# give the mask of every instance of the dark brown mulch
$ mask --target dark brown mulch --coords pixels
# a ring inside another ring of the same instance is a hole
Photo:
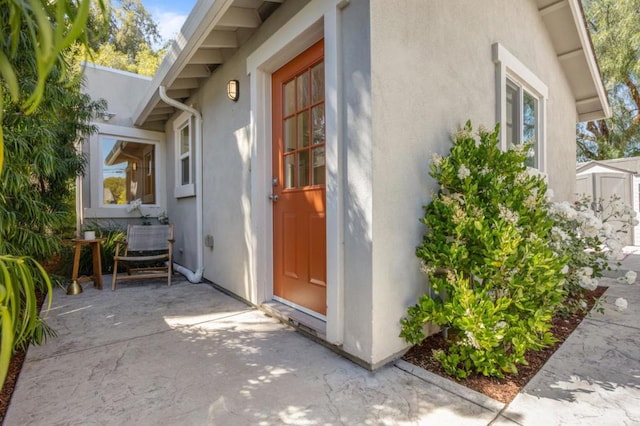
[[[441,333],[428,337],[420,344],[413,347],[403,358],[406,361],[479,392],[504,403],[510,402],[528,382],[542,367],[551,356],[571,334],[584,318],[585,313],[578,313],[566,319],[558,316],[554,318],[552,332],[557,341],[554,345],[539,351],[530,351],[525,355],[529,365],[518,366],[519,374],[506,376],[502,379],[486,377],[481,375],[473,375],[465,379],[457,379],[446,374],[438,361],[433,358],[432,354],[433,350],[446,349],[447,343]],[[599,286],[596,290],[587,293],[588,310],[592,308],[595,303],[608,288]]]
[[[22,367],[26,356],[26,350],[17,350],[13,355],[10,363],[5,382],[0,391],[0,424],[2,424],[5,416]],[[37,303],[38,309],[40,312],[45,299],[45,294],[39,292],[36,294],[37,298]]]

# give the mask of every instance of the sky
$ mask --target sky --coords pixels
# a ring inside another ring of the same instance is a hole
[[[154,19],[158,24],[160,33],[164,41],[174,38],[179,31],[196,2],[196,0],[141,0],[145,7],[152,15]]]

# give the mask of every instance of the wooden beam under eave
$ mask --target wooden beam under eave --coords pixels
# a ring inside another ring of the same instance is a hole
[[[554,13],[568,6],[568,2],[565,0],[559,0],[546,6],[538,10],[542,17],[543,16]]]
[[[208,67],[205,65],[190,64],[185,66],[183,70],[179,74],[178,78],[201,78],[210,77],[211,73]]]
[[[169,106],[170,107],[166,107],[158,106],[157,107],[153,109],[151,113],[152,115],[161,114],[170,114],[174,112],[174,108]]]
[[[172,89],[168,89],[170,90],[167,90],[167,94],[170,98],[175,99],[182,99],[187,98],[191,96],[191,91],[187,89],[180,89],[176,90]]]
[[[202,48],[237,48],[238,44],[236,32],[232,31],[227,31],[213,30],[206,38],[200,46]]]
[[[212,64],[221,64],[224,62],[222,54],[219,49],[198,49],[194,55],[189,59],[189,64],[201,64],[205,65]]]
[[[242,28],[257,28],[261,23],[260,17],[255,9],[242,8],[236,7],[230,7],[218,23],[219,27]]]
[[[194,78],[178,78],[166,89],[170,90],[191,89],[199,88],[198,80]]]
[[[150,114],[145,121],[145,123],[151,122],[164,121],[168,120],[170,117],[170,115],[168,114],[158,114],[160,115]]]

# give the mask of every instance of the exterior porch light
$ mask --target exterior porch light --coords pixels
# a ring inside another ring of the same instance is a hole
[[[227,84],[227,98],[235,102],[238,100],[239,96],[239,81],[237,80],[230,80]]]

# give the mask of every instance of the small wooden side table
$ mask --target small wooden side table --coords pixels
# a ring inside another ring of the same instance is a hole
[[[72,281],[82,282],[89,281],[93,281],[95,288],[102,290],[102,276],[101,263],[100,246],[102,242],[106,240],[106,238],[98,238],[89,240],[81,239],[76,239],[72,240],[75,244],[75,251],[72,277]],[[78,277],[81,251],[83,245],[90,245],[92,249],[92,261],[93,265],[91,277]]]

